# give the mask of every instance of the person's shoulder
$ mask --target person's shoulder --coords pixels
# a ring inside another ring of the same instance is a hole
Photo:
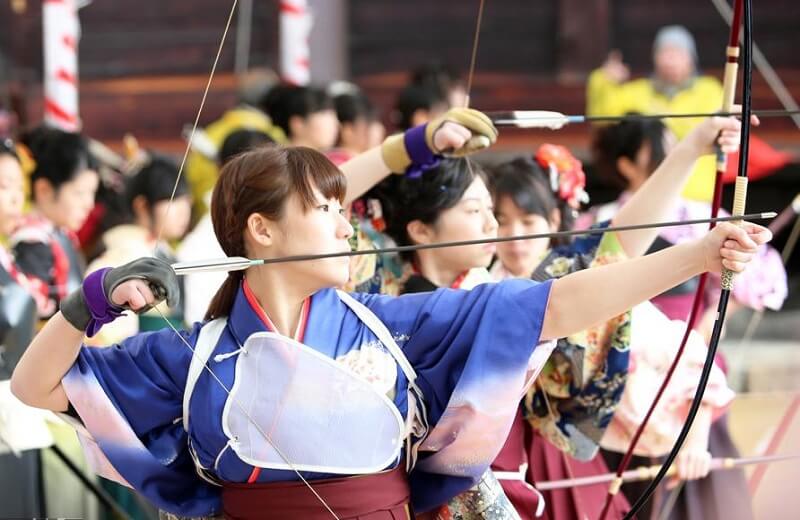
[[[124,348],[138,350],[146,349],[155,354],[181,358],[186,357],[191,358],[193,349],[202,328],[208,325],[210,321],[197,322],[186,328],[176,330],[165,323],[164,328],[158,330],[142,332],[132,336],[123,342]]]
[[[203,215],[195,226],[183,239],[178,247],[176,252],[177,258],[181,261],[189,261],[215,257],[216,256],[225,256],[214,231],[213,224],[210,214]]]
[[[626,92],[640,94],[651,93],[654,91],[653,84],[650,78],[646,77],[639,77],[627,81],[621,84]]]
[[[716,77],[707,75],[703,75],[698,77],[695,84],[697,89],[710,90],[722,90],[722,83]]]
[[[24,218],[20,225],[10,237],[9,242],[12,247],[22,243],[47,243],[51,241],[53,237],[54,229],[53,225],[47,220],[42,218],[31,216]]]
[[[249,129],[267,132],[271,127],[271,120],[267,114],[254,108],[245,106],[237,106],[230,109],[226,112],[217,120],[210,124],[205,128],[206,132],[212,140],[219,141],[221,146],[222,142],[233,132],[240,129]]]

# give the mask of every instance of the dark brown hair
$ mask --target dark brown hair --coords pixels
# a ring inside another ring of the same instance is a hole
[[[89,142],[86,137],[78,133],[67,132],[42,125],[30,131],[22,136],[22,143],[27,146],[34,158],[36,165],[30,177],[31,187],[39,179],[44,179],[56,190],[60,189],[62,185],[71,181],[79,174],[86,170],[98,171],[99,165],[89,148]]]
[[[385,232],[400,246],[413,245],[413,241],[408,233],[407,227],[410,222],[417,220],[429,225],[435,224],[444,211],[456,206],[477,177],[487,182],[486,174],[480,166],[466,158],[443,158],[437,166],[426,171],[418,179],[394,174],[381,183],[369,193],[379,200],[387,227]],[[404,261],[411,261],[416,257],[414,252],[404,252],[399,254]]]
[[[343,202],[346,191],[346,180],[342,172],[321,153],[306,147],[284,147],[270,145],[258,148],[235,157],[223,167],[212,195],[211,216],[214,230],[219,243],[227,256],[246,256],[244,237],[248,217],[256,212],[271,220],[278,221],[284,216],[288,199],[296,194],[307,211],[319,203],[314,194],[315,187],[325,198],[335,198]],[[228,315],[243,275],[243,271],[231,272],[212,300],[206,314],[206,320]]]
[[[602,178],[619,190],[627,190],[629,182],[618,169],[618,159],[625,157],[634,163],[641,148],[646,145],[650,145],[650,160],[648,175],[653,172],[666,156],[664,141],[666,126],[659,120],[632,120],[602,127],[595,132],[592,143],[592,151],[595,169]]]
[[[549,175],[533,157],[520,157],[495,166],[492,170],[491,181],[489,186],[497,213],[502,198],[508,198],[514,205],[527,214],[538,215],[550,222],[554,210],[558,211],[560,218],[559,232],[572,229],[575,219],[575,211],[566,201],[556,196],[549,179]],[[568,239],[552,239],[552,245],[564,245],[570,243]]]

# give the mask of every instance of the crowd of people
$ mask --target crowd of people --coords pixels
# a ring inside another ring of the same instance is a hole
[[[620,191],[615,203],[592,207],[581,162],[566,147],[549,143],[500,162],[471,157],[494,143],[498,132],[484,114],[465,107],[465,83],[444,67],[431,65],[413,72],[386,119],[358,86],[341,81],[325,87],[284,85],[260,70],[243,79],[239,103],[202,131],[182,173],[174,157],[129,144],[122,169],[101,162],[90,136],[41,126],[0,142],[0,278],[20,291],[3,293],[3,375],[18,398],[28,405],[57,412],[77,428],[93,472],[132,488],[164,517],[291,518],[598,518],[608,489],[603,485],[538,492],[536,483],[613,472],[648,407],[683,336],[698,273],[740,270],[732,298],[736,308],[779,309],[787,295],[786,273],[766,229],[752,224],[596,233],[579,239],[539,239],[265,265],[240,271],[175,275],[169,264],[230,256],[260,259],[460,241],[708,216],[712,181],[706,162],[716,147],[736,154],[742,125],[735,117],[658,121],[627,121],[591,129],[594,168]],[[712,457],[736,456],[725,417],[734,396],[726,381],[724,359],[718,358],[692,432],[676,462],[677,471],[639,518],[752,518],[742,472],[710,473]],[[683,28],[668,27],[655,40],[653,77],[626,83],[628,71],[617,54],[590,76],[587,99],[589,114],[718,110],[722,98],[717,79],[698,75],[694,42]],[[637,465],[655,464],[671,449],[695,392],[715,317],[710,305],[688,341],[687,352],[636,451]],[[614,497],[609,518],[621,518],[642,490],[635,482]],[[136,515],[149,511],[120,488],[105,486]],[[777,157],[764,142],[752,160],[773,168]],[[10,341],[13,324],[28,324],[31,333]],[[720,284],[711,283],[706,298],[713,302]]]

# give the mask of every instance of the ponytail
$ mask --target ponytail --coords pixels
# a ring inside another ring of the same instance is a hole
[[[223,283],[217,291],[211,301],[205,315],[205,320],[211,320],[229,315],[238,291],[243,279],[243,271],[230,271]]]

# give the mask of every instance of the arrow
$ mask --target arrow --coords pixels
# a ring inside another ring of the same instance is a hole
[[[549,239],[585,235],[603,234],[609,232],[630,231],[635,230],[732,221],[772,219],[776,216],[776,212],[765,212],[736,216],[719,217],[712,219],[700,219],[600,228],[592,228],[584,230],[575,230],[484,239],[469,240],[402,246],[381,249],[348,251],[283,257],[268,259],[250,259],[238,256],[187,262],[172,263],[173,270],[179,275],[201,272],[232,271],[243,270],[253,266],[302,261],[308,261],[332,258],[407,252],[430,249],[499,243],[523,240]]]

